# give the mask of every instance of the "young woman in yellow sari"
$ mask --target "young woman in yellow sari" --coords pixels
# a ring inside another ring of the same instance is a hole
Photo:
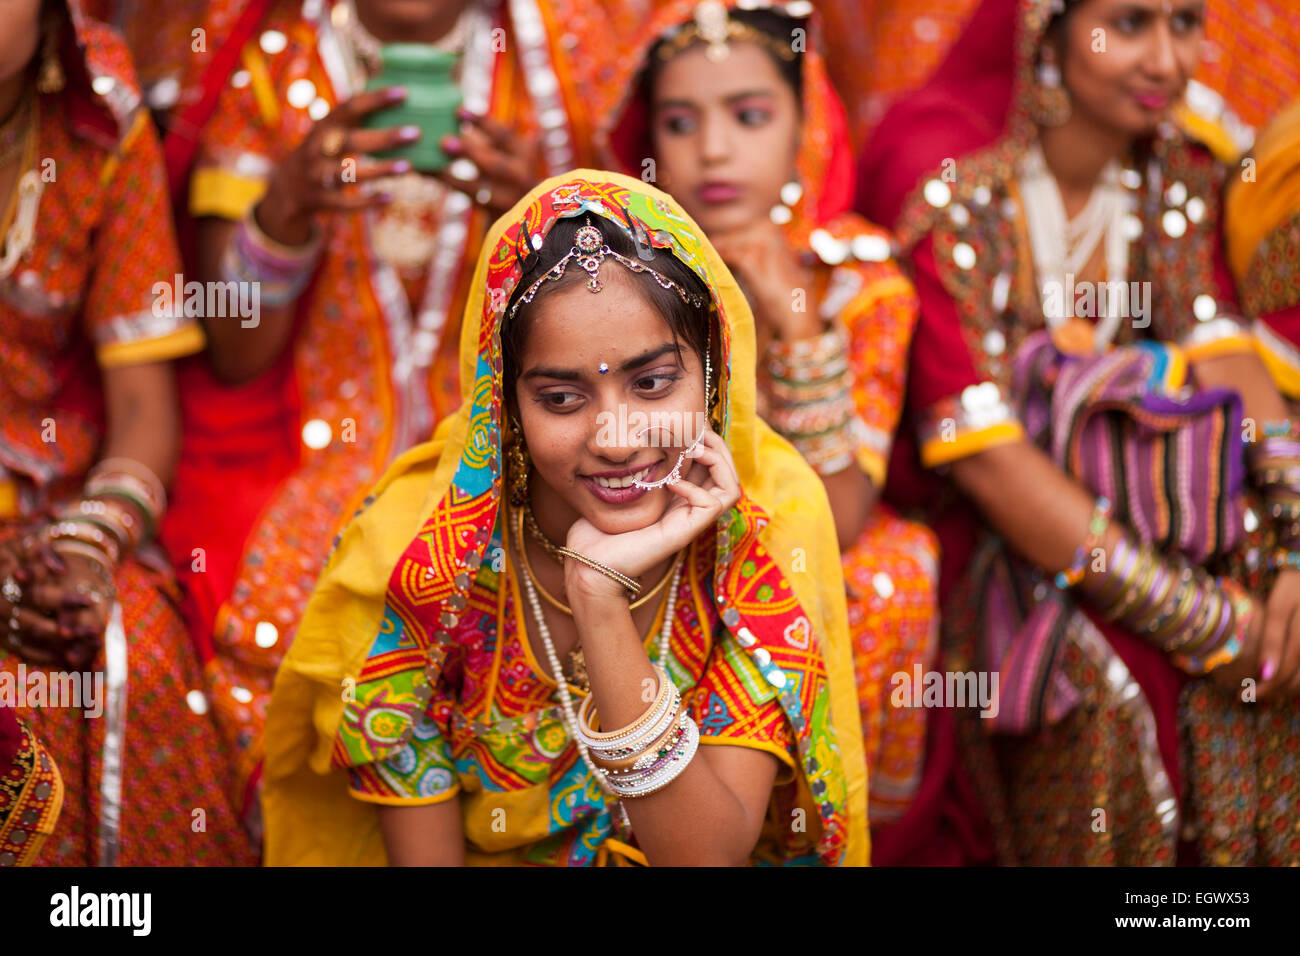
[[[429,441],[400,457],[339,541],[275,684],[268,721],[264,804],[268,863],[433,863],[520,864],[808,862],[862,864],[867,860],[866,781],[833,518],[815,472],[755,416],[754,322],[734,279],[682,208],[650,185],[617,174],[580,170],[543,182],[492,228],[478,264],[461,339],[462,408]]]

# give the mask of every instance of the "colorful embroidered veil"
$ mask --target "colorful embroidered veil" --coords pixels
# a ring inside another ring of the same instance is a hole
[[[740,502],[718,522],[713,597],[724,624],[773,688],[796,735],[801,785],[820,824],[817,854],[824,863],[865,864],[868,855],[865,767],[834,527],[821,483],[798,455],[755,416],[753,319],[733,278],[696,226],[670,197],[638,180],[613,173],[577,170],[541,183],[492,228],[478,263],[461,337],[462,408],[440,425],[433,440],[410,450],[394,463],[361,513],[343,533],[278,677],[268,719],[264,801],[268,863],[384,863],[385,855],[373,806],[350,798],[343,768],[373,762],[405,743],[438,675],[476,575],[491,565],[490,543],[500,540],[502,367],[499,323],[521,271],[520,256],[553,226],[557,216],[584,203],[587,210],[621,224],[624,207],[658,247],[668,246],[704,280],[718,303],[722,364],[719,419],[745,491]]]

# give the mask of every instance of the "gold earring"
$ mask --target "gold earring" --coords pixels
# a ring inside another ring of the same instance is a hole
[[[1032,118],[1040,125],[1050,127],[1058,127],[1067,122],[1071,114],[1071,105],[1068,92],[1063,84],[1061,71],[1048,50],[1044,49],[1036,71],[1037,82],[1033,85],[1031,107]]]
[[[59,26],[57,21],[48,22],[44,33],[42,57],[37,80],[38,93],[47,94],[59,93],[65,86],[65,77],[59,57]]]
[[[523,507],[528,501],[527,481],[528,477],[529,461],[527,450],[524,444],[522,429],[517,418],[512,416],[510,420],[512,439],[506,453],[507,477],[510,487],[510,502],[515,508]]]

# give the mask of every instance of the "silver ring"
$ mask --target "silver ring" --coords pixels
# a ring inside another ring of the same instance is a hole
[[[492,192],[488,187],[483,187],[476,192],[475,199],[480,205],[488,205],[492,199]]]
[[[5,577],[4,581],[0,585],[0,594],[12,605],[16,605],[22,602],[23,594],[22,589],[12,575]]]
[[[16,647],[18,643],[17,633],[19,625],[18,620],[18,610],[17,606],[13,606],[8,621],[8,626],[10,634],[9,640],[11,645]]]

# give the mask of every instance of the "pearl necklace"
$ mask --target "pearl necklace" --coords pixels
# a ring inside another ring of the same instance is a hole
[[[614,793],[592,760],[586,746],[579,735],[577,719],[567,681],[564,675],[546,622],[538,595],[528,568],[521,562],[524,571],[522,578],[529,603],[555,680],[560,694],[566,727],[582,758],[604,792],[608,794]],[[667,659],[678,589],[683,562],[678,562],[668,591],[664,618],[657,644],[657,661],[668,674]]]
[[[1023,156],[1018,177],[1037,278],[1044,303],[1044,317],[1050,329],[1055,330],[1066,324],[1066,316],[1047,308],[1048,290],[1054,284],[1067,296],[1073,294],[1071,279],[1081,272],[1104,240],[1105,279],[1109,283],[1127,281],[1129,242],[1124,230],[1124,220],[1128,210],[1128,197],[1122,187],[1118,160],[1111,160],[1103,170],[1085,208],[1072,220],[1068,220],[1059,186],[1047,165],[1040,146],[1035,145]],[[1114,339],[1125,316],[1108,311],[1100,315],[1093,331],[1094,350],[1102,353]]]

